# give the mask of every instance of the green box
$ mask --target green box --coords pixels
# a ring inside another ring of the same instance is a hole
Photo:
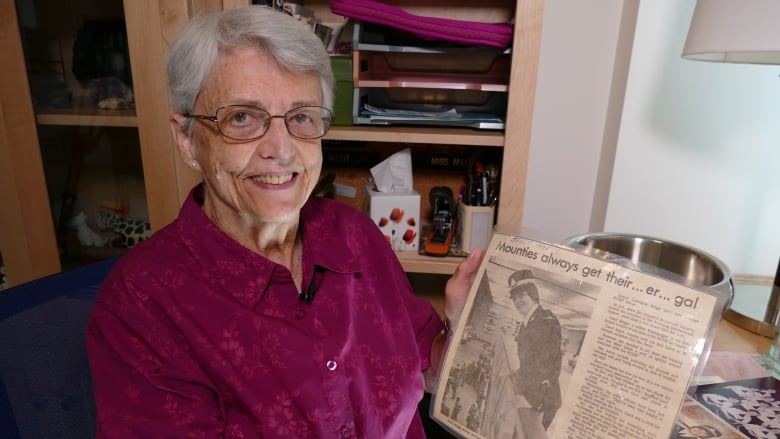
[[[352,116],[353,92],[352,61],[352,55],[339,55],[330,57],[335,79],[335,91],[334,112],[335,120],[333,125],[349,126],[353,125]]]

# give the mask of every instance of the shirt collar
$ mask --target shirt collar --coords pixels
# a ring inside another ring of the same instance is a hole
[[[524,328],[528,324],[535,311],[539,308],[539,304],[535,304],[529,311],[526,315],[523,316],[522,325]]]
[[[311,197],[301,210],[301,218],[299,227],[303,244],[303,263],[305,272],[315,266],[319,266],[331,271],[341,273],[352,273],[358,271],[359,263],[347,243],[361,232],[353,230],[352,224],[345,224],[345,220],[340,213],[344,210],[336,208],[338,202],[318,197]]]
[[[285,268],[250,250],[237,242],[216,226],[201,208],[205,196],[202,182],[192,190],[182,207],[174,227],[189,249],[192,256],[205,272],[229,291],[247,307],[254,307],[277,276],[284,276]],[[303,285],[308,285],[314,276],[315,266],[330,271],[341,273],[350,273],[358,271],[359,264],[347,243],[350,238],[344,231],[350,228],[345,226],[338,213],[339,209],[333,209],[335,201],[311,197],[302,208],[299,229],[302,237],[303,251]],[[240,271],[256,273],[251,292],[247,293],[246,278],[232,276],[231,267],[224,264],[242,266]],[[224,262],[218,265],[214,264],[216,260]]]

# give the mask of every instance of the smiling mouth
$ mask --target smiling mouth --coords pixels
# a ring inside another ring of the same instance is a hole
[[[293,172],[289,174],[281,175],[264,175],[253,177],[252,180],[259,183],[265,184],[278,185],[286,183],[293,179],[294,175]]]

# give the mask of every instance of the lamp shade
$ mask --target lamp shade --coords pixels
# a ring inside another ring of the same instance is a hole
[[[780,0],[697,0],[682,56],[687,59],[717,62],[764,64],[780,64]]]

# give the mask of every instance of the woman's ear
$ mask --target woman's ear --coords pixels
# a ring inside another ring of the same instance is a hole
[[[170,116],[170,127],[172,136],[177,146],[181,159],[190,167],[196,170],[200,170],[200,166],[197,160],[197,154],[190,137],[189,118],[186,117],[180,114],[175,113]]]

